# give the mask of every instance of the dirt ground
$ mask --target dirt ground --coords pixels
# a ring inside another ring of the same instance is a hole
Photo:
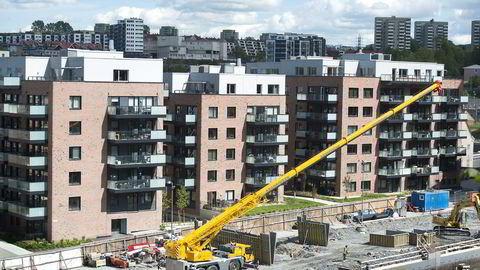
[[[408,252],[418,250],[412,246],[407,246],[399,248],[388,248],[369,245],[369,233],[385,233],[385,230],[400,230],[410,232],[414,229],[419,229],[424,230],[433,229],[434,225],[431,221],[432,214],[428,213],[408,213],[408,217],[400,218],[393,218],[371,221],[367,221],[362,224],[335,224],[330,227],[329,240],[328,247],[324,247],[308,245],[302,245],[298,243],[298,237],[292,237],[288,239],[279,239],[277,246],[275,257],[275,264],[271,266],[262,266],[259,268],[263,270],[284,269],[324,269],[331,270],[341,267],[349,269],[359,269],[361,261],[369,260]],[[467,209],[467,223],[474,236],[480,229],[480,223],[476,217],[476,213],[472,207],[471,209]],[[446,236],[436,237],[435,245],[439,245],[472,239],[474,237]],[[348,244],[348,252],[347,259],[343,261],[343,248]],[[358,232],[356,227],[363,227],[365,233]],[[443,214],[448,215],[446,211]]]

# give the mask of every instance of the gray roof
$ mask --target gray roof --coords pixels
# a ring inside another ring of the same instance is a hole
[[[480,65],[476,64],[475,65],[471,65],[471,66],[464,67],[464,69],[479,69],[480,67]]]

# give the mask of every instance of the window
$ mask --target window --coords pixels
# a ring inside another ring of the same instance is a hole
[[[211,118],[218,118],[218,107],[209,107],[208,112],[208,117]]]
[[[347,173],[356,173],[357,171],[357,164],[355,163],[347,163]]]
[[[358,126],[348,126],[348,131],[347,129],[348,135],[349,135],[357,131],[358,130]]]
[[[349,88],[349,98],[358,98],[358,88]]]
[[[373,98],[373,88],[364,88],[364,98]]]
[[[257,91],[257,94],[262,94],[262,85],[261,84],[257,84],[257,89],[256,87]]]
[[[129,70],[114,70],[113,73],[113,81],[128,81]]]
[[[361,187],[362,191],[370,191],[371,187],[371,181],[361,181]]]
[[[229,160],[234,160],[235,158],[235,149],[233,148],[231,149],[227,149],[226,152],[226,159]]]
[[[227,107],[227,118],[236,118],[236,107]]]
[[[347,192],[356,192],[356,182],[350,182],[348,185]]]
[[[372,129],[367,130],[364,134],[364,136],[371,136],[372,134]]]
[[[208,152],[208,161],[216,161],[217,159],[217,150],[215,149],[209,149]]]
[[[81,158],[81,147],[75,146],[69,148],[69,159],[72,160],[80,160]]]
[[[227,139],[235,139],[236,135],[236,132],[235,128],[227,128],[227,133],[226,135]]]
[[[227,190],[225,193],[225,197],[227,201],[233,201],[235,199],[234,194],[234,190]]]
[[[268,85],[268,94],[279,94],[279,85]]]
[[[236,90],[236,85],[234,84],[227,84],[227,94],[235,94]]]
[[[358,115],[358,107],[348,107],[348,116],[351,117],[357,117]]]
[[[311,76],[316,75],[317,73],[317,68],[315,67],[308,67],[308,75]]]
[[[235,179],[235,170],[233,169],[230,169],[226,170],[225,180],[228,181],[234,181]]]
[[[373,112],[373,108],[371,107],[363,107],[363,116],[366,117],[372,117]]]
[[[302,67],[296,67],[295,70],[295,74],[298,75],[304,75],[304,68]]]
[[[362,154],[371,154],[372,152],[372,144],[362,144]]]
[[[364,161],[363,166],[362,172],[368,173],[371,172],[371,162],[365,162]]]
[[[207,178],[208,182],[216,182],[217,180],[217,171],[215,170],[209,170],[207,173]]]
[[[82,106],[81,97],[82,96],[70,96],[69,109],[72,110],[80,110]]]
[[[81,183],[81,172],[69,172],[69,185],[80,185]]]
[[[217,139],[217,135],[218,133],[217,128],[209,128],[208,131],[208,139],[211,140],[215,140]]]
[[[80,135],[81,133],[81,121],[70,121],[69,124],[69,134],[72,135]]]
[[[347,153],[348,155],[352,155],[357,154],[357,145],[347,145]]]
[[[81,201],[80,197],[69,197],[69,211],[80,211],[81,207]]]

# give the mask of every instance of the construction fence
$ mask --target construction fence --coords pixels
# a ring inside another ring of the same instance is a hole
[[[299,241],[300,244],[305,244],[323,246],[327,246],[329,237],[329,228],[330,224],[326,223],[310,221],[306,220],[305,216],[297,217],[297,221]]]

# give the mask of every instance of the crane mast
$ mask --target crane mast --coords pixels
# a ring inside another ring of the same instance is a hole
[[[438,81],[396,107],[391,109],[353,133],[341,139],[337,142],[273,181],[256,192],[248,195],[243,198],[237,203],[226,210],[202,226],[192,232],[180,240],[170,241],[165,244],[168,257],[175,260],[186,260],[192,262],[199,262],[212,260],[213,256],[211,251],[204,249],[223,228],[234,219],[242,216],[259,204],[264,196],[298,175],[298,174],[355,139],[382,122],[428,94],[432,92],[437,91],[441,88],[441,82]]]

